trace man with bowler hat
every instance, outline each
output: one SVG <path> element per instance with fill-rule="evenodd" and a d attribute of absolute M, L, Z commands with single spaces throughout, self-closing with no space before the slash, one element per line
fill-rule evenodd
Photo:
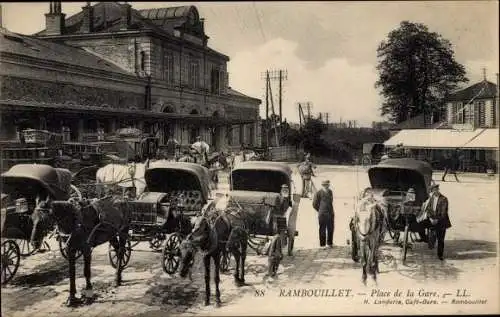
<path fill-rule="evenodd" d="M 330 180 L 326 180 L 321 183 L 322 188 L 316 192 L 313 198 L 313 208 L 317 211 L 318 215 L 319 227 L 319 239 L 321 248 L 325 247 L 325 243 L 329 248 L 333 248 L 334 217 L 333 200 L 333 194 L 330 188 Z"/>
<path fill-rule="evenodd" d="M 428 244 L 430 249 L 434 248 L 437 239 L 437 255 L 440 260 L 444 260 L 444 243 L 446 230 L 452 226 L 448 213 L 448 199 L 440 193 L 438 184 L 433 183 L 430 188 L 429 198 L 422 204 L 422 210 L 427 217 L 422 223 L 425 226 L 431 228 L 428 240 Z"/>

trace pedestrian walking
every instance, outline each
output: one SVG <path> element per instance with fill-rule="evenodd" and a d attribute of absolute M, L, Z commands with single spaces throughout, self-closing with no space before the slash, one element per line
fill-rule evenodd
<path fill-rule="evenodd" d="M 422 216 L 424 220 L 421 222 L 423 226 L 429 228 L 428 244 L 430 249 L 434 248 L 437 239 L 437 255 L 440 260 L 444 260 L 444 245 L 446 230 L 452 227 L 448 212 L 448 199 L 440 192 L 438 184 L 433 184 L 430 189 L 429 198 L 423 203 L 422 208 L 423 214 Z"/>
<path fill-rule="evenodd" d="M 454 175 L 456 182 L 460 182 L 457 175 L 457 171 L 459 166 L 460 161 L 459 156 L 459 150 L 457 147 L 450 157 L 445 160 L 445 171 L 442 177 L 442 181 L 445 182 L 445 178 L 448 173 Z"/>
<path fill-rule="evenodd" d="M 333 198 L 333 193 L 330 187 L 330 180 L 326 180 L 322 182 L 322 188 L 316 192 L 313 198 L 313 207 L 317 212 L 318 216 L 319 228 L 319 237 L 320 247 L 323 248 L 326 244 L 329 248 L 333 247 L 334 219 Z"/>
<path fill-rule="evenodd" d="M 299 172 L 301 176 L 302 180 L 302 197 L 306 198 L 307 196 L 308 198 L 309 193 L 314 193 L 313 185 L 312 182 L 311 177 L 315 175 L 313 170 L 315 167 L 310 160 L 308 155 L 306 155 L 304 162 L 300 163 L 298 166 Z"/>

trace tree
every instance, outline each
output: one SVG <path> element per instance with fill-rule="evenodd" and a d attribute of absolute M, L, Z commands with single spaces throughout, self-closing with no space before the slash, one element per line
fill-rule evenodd
<path fill-rule="evenodd" d="M 398 28 L 390 32 L 387 40 L 381 42 L 377 50 L 379 79 L 375 84 L 376 88 L 380 88 L 385 100 L 380 108 L 382 116 L 389 115 L 392 122 L 399 123 L 422 113 L 426 118 L 429 114 L 441 110 L 446 96 L 457 87 L 459 83 L 469 81 L 465 76 L 465 67 L 455 61 L 454 54 L 451 43 L 435 32 L 430 32 L 426 26 L 422 24 L 403 21 Z"/>

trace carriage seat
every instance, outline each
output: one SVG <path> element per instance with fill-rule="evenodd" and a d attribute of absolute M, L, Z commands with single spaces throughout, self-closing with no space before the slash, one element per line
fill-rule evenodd
<path fill-rule="evenodd" d="M 183 196 L 185 200 L 185 209 L 188 210 L 201 210 L 203 206 L 203 197 L 201 191 L 195 190 L 178 190 L 170 192 L 170 196 L 171 198 Z"/>

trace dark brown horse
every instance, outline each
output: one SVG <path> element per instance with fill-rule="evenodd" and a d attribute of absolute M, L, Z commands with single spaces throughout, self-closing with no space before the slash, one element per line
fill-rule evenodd
<path fill-rule="evenodd" d="M 33 225 L 31 236 L 31 242 L 35 249 L 39 247 L 46 232 L 56 224 L 60 232 L 69 236 L 67 243 L 67 256 L 69 267 L 70 291 L 66 306 L 76 306 L 84 300 L 87 304 L 93 299 L 91 277 L 91 263 L 92 249 L 97 246 L 109 241 L 117 252 L 116 286 L 120 286 L 122 279 L 122 271 L 125 265 L 124 257 L 128 232 L 128 216 L 125 208 L 121 208 L 110 199 L 87 201 L 51 201 L 47 196 L 47 200 L 37 200 L 36 207 L 32 215 Z M 81 299 L 76 299 L 75 270 L 76 252 L 81 250 L 84 260 L 84 274 L 86 281 L 86 287 Z"/>
<path fill-rule="evenodd" d="M 216 306 L 219 307 L 221 303 L 219 286 L 220 280 L 220 269 L 222 253 L 226 250 L 232 253 L 236 261 L 236 269 L 234 277 L 235 281 L 239 286 L 244 285 L 244 264 L 246 256 L 247 240 L 247 233 L 244 228 L 240 227 L 232 226 L 228 218 L 224 215 L 218 215 L 211 225 L 208 216 L 203 215 L 198 218 L 192 231 L 188 236 L 181 244 L 180 276 L 184 278 L 189 274 L 194 262 L 194 258 L 197 248 L 202 252 L 204 266 L 206 295 L 205 300 L 205 305 L 210 305 L 210 268 L 211 258 L 214 262 L 215 270 L 215 275 L 214 279 L 216 290 Z"/>

